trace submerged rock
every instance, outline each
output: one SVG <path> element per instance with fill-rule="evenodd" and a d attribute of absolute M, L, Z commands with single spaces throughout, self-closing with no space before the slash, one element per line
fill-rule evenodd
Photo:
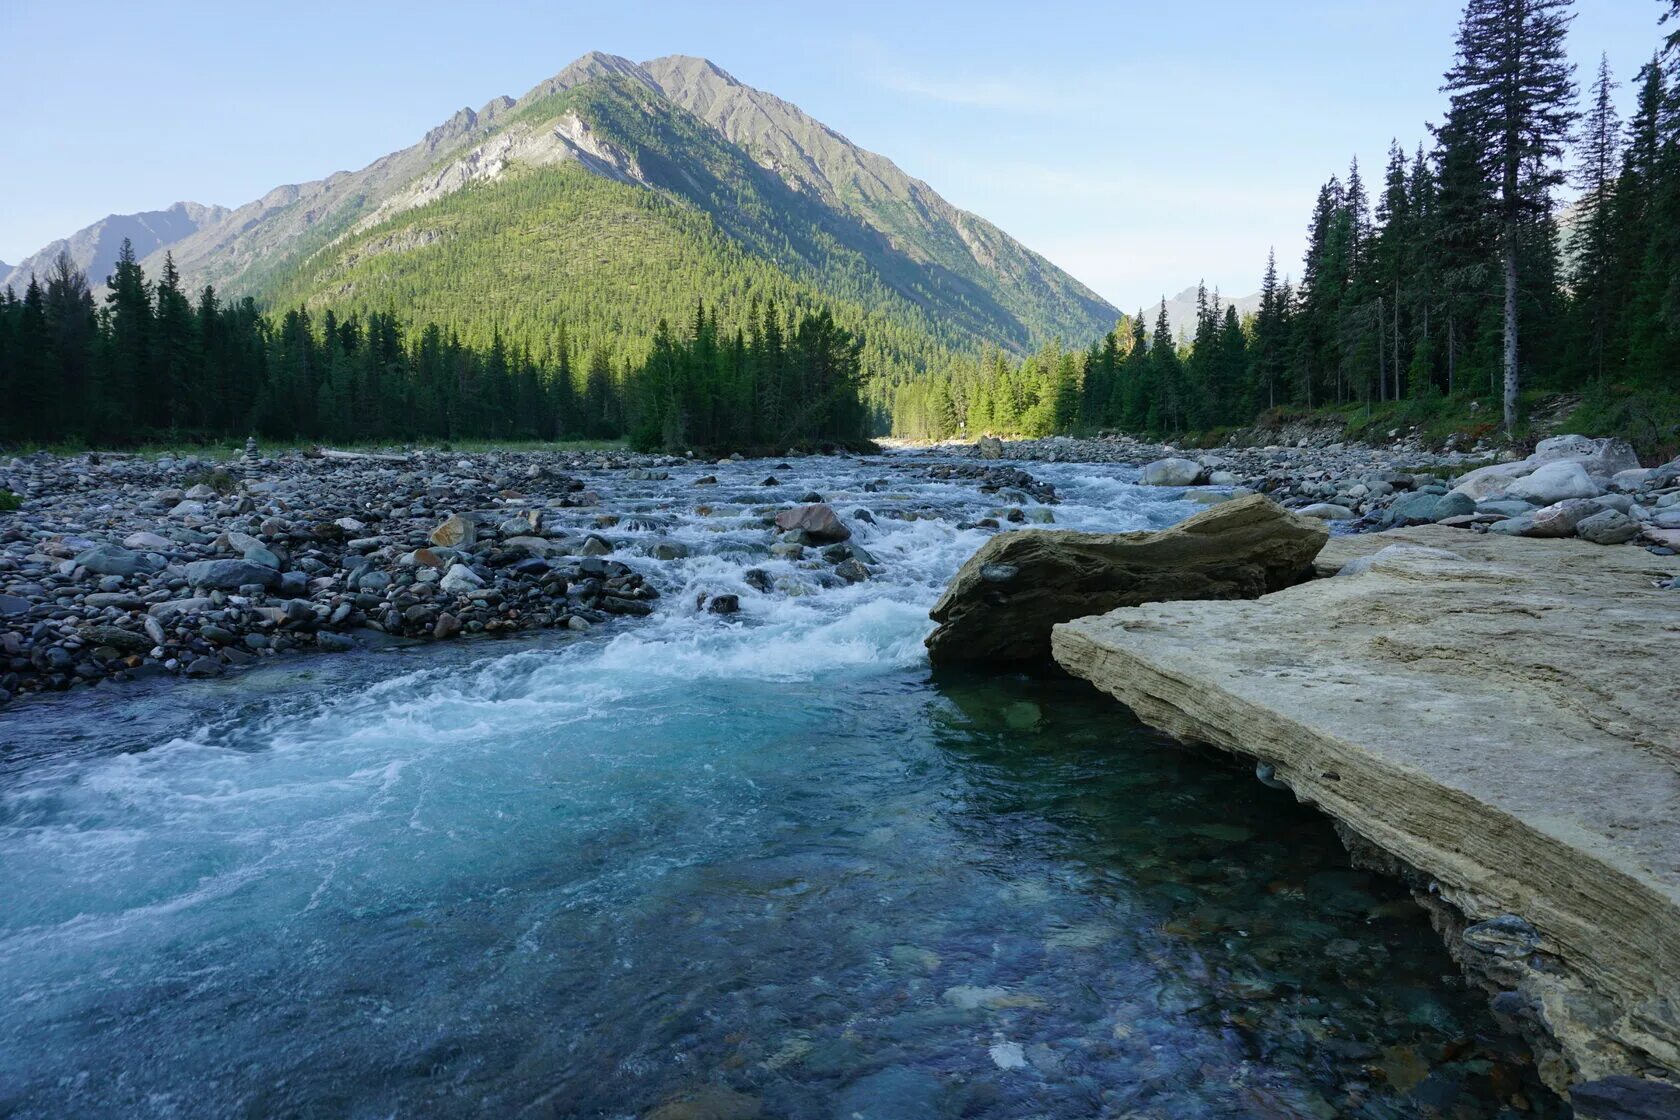
<path fill-rule="evenodd" d="M 992 538 L 964 564 L 930 614 L 940 625 L 926 641 L 934 662 L 1027 660 L 1047 656 L 1052 625 L 1089 614 L 1161 600 L 1252 598 L 1302 580 L 1329 534 L 1323 522 L 1294 515 L 1259 495 L 1225 502 L 1161 532 L 1102 534 L 1045 530 L 1012 531 Z"/>

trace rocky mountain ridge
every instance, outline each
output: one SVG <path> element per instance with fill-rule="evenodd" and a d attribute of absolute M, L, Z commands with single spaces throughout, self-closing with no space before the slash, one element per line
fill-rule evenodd
<path fill-rule="evenodd" d="M 959 324 L 953 338 L 1021 351 L 1057 335 L 1079 343 L 1111 327 L 1118 312 L 1083 285 L 982 218 L 952 206 L 926 184 L 772 94 L 747 86 L 708 60 L 679 55 L 641 62 L 593 51 L 517 98 L 496 97 L 479 109 L 463 108 L 412 144 L 357 170 L 279 187 L 233 210 L 186 203 L 149 215 L 113 216 L 31 257 L 5 279 L 41 272 L 63 244 L 97 286 L 108 273 L 122 236 L 131 236 L 149 274 L 155 275 L 167 250 L 189 285 L 214 284 L 225 296 L 292 297 L 330 306 L 368 293 L 367 281 L 342 276 L 347 259 L 397 255 L 460 232 L 412 226 L 381 242 L 360 237 L 462 192 L 506 183 L 527 173 L 570 173 L 565 167 L 653 192 L 687 212 L 698 211 L 742 250 L 794 276 L 820 298 L 853 298 L 870 312 Z M 742 212 L 732 210 L 743 190 L 752 196 Z"/>

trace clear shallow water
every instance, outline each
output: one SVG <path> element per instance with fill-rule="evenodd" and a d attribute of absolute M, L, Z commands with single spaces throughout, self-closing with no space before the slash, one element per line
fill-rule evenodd
<path fill-rule="evenodd" d="M 930 673 L 920 644 L 937 590 L 986 535 L 954 524 L 1001 508 L 995 497 L 881 465 L 806 460 L 691 469 L 668 482 L 611 482 L 608 507 L 663 519 L 615 537 L 682 539 L 697 555 L 666 565 L 624 552 L 668 591 L 656 617 L 616 633 L 288 663 L 225 681 L 147 684 L 21 708 L 0 723 L 0 1116 L 632 1116 L 686 1098 L 679 1116 L 904 1117 L 1494 1116 L 1512 1093 L 1547 1111 L 1513 1043 L 1496 1038 L 1480 997 L 1463 991 L 1426 921 L 1399 889 L 1351 869 L 1325 823 L 1236 767 L 1168 745 L 1075 681 Z M 882 562 L 881 579 L 853 587 L 823 587 L 819 570 L 768 560 L 751 502 L 792 500 L 809 488 L 880 518 L 855 538 Z M 1130 487 L 1125 469 L 1033 465 L 1064 494 L 1058 524 L 1119 530 L 1169 524 L 1195 507 Z M 727 622 L 694 609 L 700 592 L 739 592 L 744 614 Z M 740 580 L 747 566 L 765 567 L 792 593 L 762 596 Z M 721 476 L 716 489 L 688 485 L 702 470 Z M 772 469 L 785 487 L 752 486 Z"/>

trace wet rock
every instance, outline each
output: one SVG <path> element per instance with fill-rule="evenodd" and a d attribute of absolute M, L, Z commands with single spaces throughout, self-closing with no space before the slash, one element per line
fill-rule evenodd
<path fill-rule="evenodd" d="M 774 519 L 776 528 L 784 532 L 803 532 L 811 540 L 817 542 L 835 542 L 850 539 L 851 531 L 840 519 L 831 507 L 820 502 L 798 506 L 779 512 Z"/>
<path fill-rule="evenodd" d="M 1167 458 L 1150 463 L 1143 468 L 1140 482 L 1145 485 L 1171 487 L 1185 487 L 1195 485 L 1203 474 L 1203 468 L 1200 463 L 1185 458 Z"/>
<path fill-rule="evenodd" d="M 870 573 L 867 567 L 855 559 L 847 559 L 836 565 L 834 572 L 848 583 L 856 583 L 865 581 L 870 578 Z"/>
<path fill-rule="evenodd" d="M 773 580 L 770 574 L 761 569 L 753 568 L 744 572 L 742 576 L 743 582 L 748 586 L 763 593 L 769 593 L 773 587 Z"/>
<path fill-rule="evenodd" d="M 1264 497 L 1250 496 L 1218 506 L 1157 533 L 1094 534 L 1049 530 L 1016 531 L 991 538 L 958 572 L 931 613 L 938 626 L 926 642 L 934 662 L 980 661 L 1003 662 L 1046 657 L 1053 624 L 1139 603 L 1191 598 L 1251 598 L 1303 580 L 1328 535 L 1322 522 L 1292 515 Z M 1015 568 L 1017 574 L 1005 583 L 996 581 L 1000 566 Z"/>
<path fill-rule="evenodd" d="M 726 615 L 738 613 L 740 609 L 739 599 L 737 595 L 725 593 L 712 596 L 706 604 L 706 608 L 711 614 Z"/>

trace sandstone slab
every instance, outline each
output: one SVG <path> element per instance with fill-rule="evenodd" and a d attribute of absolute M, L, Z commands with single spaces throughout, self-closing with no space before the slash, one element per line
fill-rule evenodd
<path fill-rule="evenodd" d="M 1173 735 L 1241 753 L 1364 841 L 1418 874 L 1424 898 L 1444 900 L 1467 922 L 1533 929 L 1533 945 L 1478 969 L 1474 939 L 1459 936 L 1455 950 L 1473 974 L 1532 1012 L 1528 1024 L 1554 1047 L 1541 1069 L 1555 1087 L 1630 1073 L 1673 1080 L 1680 1071 L 1680 720 L 1680 682 L 1669 666 L 1680 643 L 1680 595 L 1658 584 L 1680 570 L 1680 559 L 1574 540 L 1534 540 L 1426 527 L 1333 540 L 1316 563 L 1325 574 L 1397 542 L 1455 553 L 1457 557 L 1394 548 L 1350 578 L 1317 580 L 1249 602 L 1157 602 L 1058 625 L 1052 638 L 1056 660 Z"/>

